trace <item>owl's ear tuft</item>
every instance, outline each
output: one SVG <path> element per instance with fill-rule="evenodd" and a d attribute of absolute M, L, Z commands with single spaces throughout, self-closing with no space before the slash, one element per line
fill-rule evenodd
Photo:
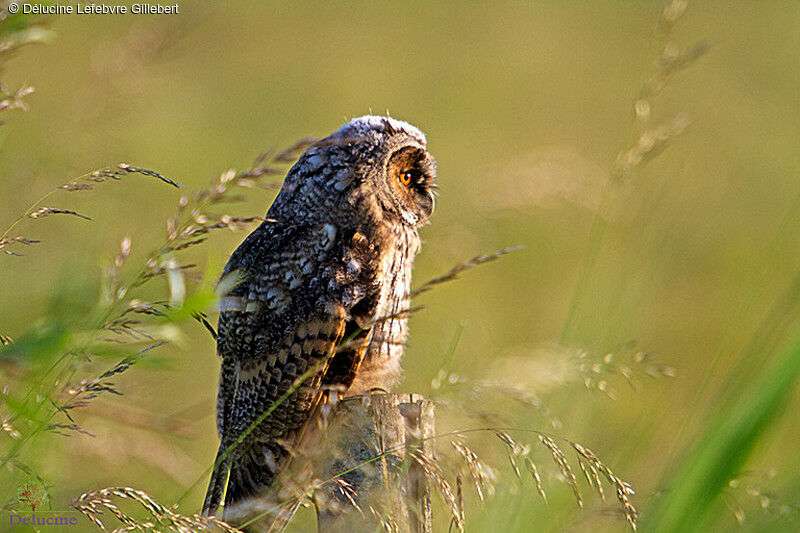
<path fill-rule="evenodd" d="M 394 135 L 398 131 L 391 122 L 391 121 L 386 118 L 383 118 L 382 122 L 384 127 L 384 132 L 389 135 Z"/>

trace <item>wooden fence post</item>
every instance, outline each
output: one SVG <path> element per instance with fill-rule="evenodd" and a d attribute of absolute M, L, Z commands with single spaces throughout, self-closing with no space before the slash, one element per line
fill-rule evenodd
<path fill-rule="evenodd" d="M 315 470 L 319 479 L 334 479 L 322 487 L 316 497 L 319 533 L 370 531 L 380 530 L 384 524 L 401 533 L 430 533 L 432 529 L 431 490 L 423 467 L 414 457 L 421 453 L 433 459 L 434 412 L 433 403 L 416 394 L 375 393 L 343 399 L 334 408 L 326 433 L 325 451 L 316 461 Z"/>

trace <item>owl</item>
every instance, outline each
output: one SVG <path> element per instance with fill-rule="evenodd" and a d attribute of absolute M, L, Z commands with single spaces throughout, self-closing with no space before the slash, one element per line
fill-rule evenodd
<path fill-rule="evenodd" d="M 276 478 L 304 433 L 315 424 L 332 391 L 354 396 L 377 388 L 388 390 L 399 380 L 407 327 L 412 265 L 421 243 L 417 230 L 428 221 L 435 207 L 436 162 L 426 149 L 426 136 L 413 125 L 387 117 L 366 116 L 351 121 L 307 150 L 287 174 L 282 189 L 269 210 L 265 221 L 235 250 L 224 269 L 223 280 L 236 275 L 237 284 L 221 299 L 217 344 L 221 367 L 216 419 L 221 443 L 204 506 L 205 515 L 216 514 L 224 492 L 226 508 L 249 498 L 275 490 Z"/>

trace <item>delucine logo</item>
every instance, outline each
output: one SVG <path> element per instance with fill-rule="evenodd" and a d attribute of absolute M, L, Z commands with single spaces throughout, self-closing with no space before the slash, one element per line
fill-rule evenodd
<path fill-rule="evenodd" d="M 61 515 L 57 513 L 48 513 L 45 515 L 40 514 L 38 515 L 34 514 L 20 515 L 13 513 L 9 513 L 9 526 L 27 526 L 31 525 L 42 526 L 66 526 L 77 525 L 77 517 Z"/>
<path fill-rule="evenodd" d="M 77 516 L 71 516 L 67 513 L 42 512 L 41 509 L 48 501 L 49 497 L 45 489 L 35 483 L 29 481 L 22 487 L 18 489 L 17 499 L 19 503 L 30 508 L 30 513 L 21 514 L 16 512 L 10 512 L 8 516 L 8 526 L 68 526 L 77 525 Z M 41 510 L 37 514 L 37 507 Z"/>

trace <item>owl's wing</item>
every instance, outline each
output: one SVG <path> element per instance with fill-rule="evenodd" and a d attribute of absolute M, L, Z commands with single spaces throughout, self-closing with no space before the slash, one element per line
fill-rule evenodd
<path fill-rule="evenodd" d="M 309 373 L 292 406 L 292 413 L 284 413 L 280 404 L 269 416 L 273 421 L 265 421 L 264 434 L 277 436 L 297 423 L 289 418 L 295 411 L 309 409 L 311 398 L 305 389 L 316 389 L 332 363 L 335 372 L 325 381 L 326 385 L 349 386 L 363 355 L 365 341 L 375 310 L 380 289 L 378 279 L 378 252 L 360 233 L 340 229 L 329 223 L 300 226 L 266 222 L 235 251 L 225 270 L 225 276 L 238 274 L 242 280 L 222 299 L 218 330 L 218 352 L 223 362 L 218 424 L 221 434 L 239 434 L 291 389 L 295 380 Z M 338 346 L 343 340 L 347 346 Z"/>
<path fill-rule="evenodd" d="M 246 498 L 258 495 L 270 487 L 287 454 L 298 450 L 307 426 L 313 424 L 318 406 L 326 399 L 328 392 L 320 385 L 333 359 L 343 356 L 357 366 L 363 356 L 365 343 L 357 347 L 348 342 L 340 349 L 347 325 L 346 315 L 340 306 L 333 306 L 330 312 L 323 312 L 298 326 L 294 334 L 287 336 L 283 344 L 263 356 L 250 360 L 240 361 L 232 357 L 223 357 L 220 383 L 218 425 L 221 435 L 217 472 L 213 474 L 205 507 L 207 513 L 214 514 L 227 485 L 226 506 Z M 246 433 L 245 439 L 237 444 L 237 439 Z M 239 447 L 230 453 L 232 445 Z M 226 482 L 229 469 L 231 477 Z"/>
<path fill-rule="evenodd" d="M 365 317 L 374 306 L 370 303 L 377 295 L 372 256 L 368 246 L 354 235 L 348 235 L 329 224 L 297 227 L 264 226 L 252 234 L 233 255 L 225 273 L 240 272 L 243 280 L 222 301 L 218 333 L 218 351 L 223 360 L 218 403 L 218 427 L 221 437 L 221 452 L 231 446 L 243 433 L 248 432 L 248 444 L 259 443 L 257 464 L 245 464 L 246 457 L 232 465 L 226 501 L 234 501 L 257 493 L 270 485 L 286 442 L 290 444 L 303 433 L 302 429 L 313 419 L 313 413 L 326 394 L 320 385 L 348 387 L 363 357 L 368 332 Z M 368 268 L 347 269 L 355 252 Z M 206 502 L 206 507 L 215 510 L 219 497 Z M 325 377 L 332 364 L 336 375 Z M 366 249 L 352 248 L 356 241 Z"/>
<path fill-rule="evenodd" d="M 330 312 L 324 311 L 298 326 L 297 331 L 287 337 L 282 345 L 258 358 L 242 361 L 224 356 L 222 363 L 218 424 L 221 435 L 221 442 L 218 457 L 219 464 L 213 474 L 204 510 L 209 514 L 215 513 L 227 485 L 226 506 L 250 497 L 258 496 L 271 486 L 279 469 L 283 467 L 287 455 L 299 450 L 306 428 L 314 423 L 317 407 L 326 399 L 328 392 L 320 386 L 332 360 L 342 355 L 357 365 L 363 356 L 366 344 L 356 347 L 347 342 L 343 350 L 338 350 L 348 323 L 342 306 L 332 306 Z M 244 441 L 236 442 L 241 436 L 247 434 Z"/>

